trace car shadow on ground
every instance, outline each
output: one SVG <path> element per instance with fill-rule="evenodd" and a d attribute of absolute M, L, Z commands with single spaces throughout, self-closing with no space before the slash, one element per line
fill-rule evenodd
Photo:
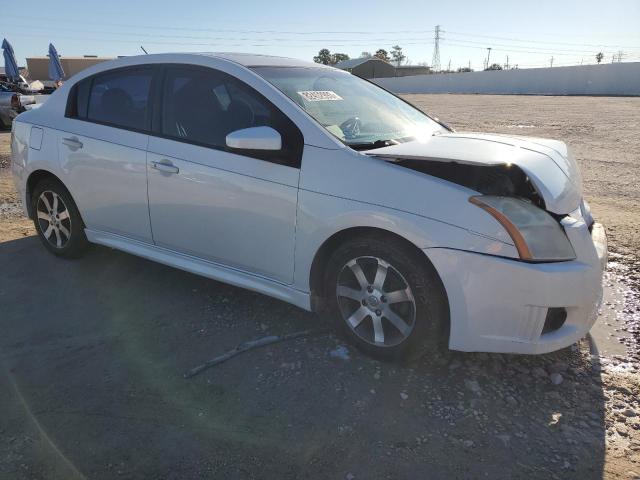
<path fill-rule="evenodd" d="M 250 351 L 187 380 L 182 373 L 246 340 L 322 326 L 318 317 L 276 300 L 102 247 L 93 247 L 81 261 L 62 260 L 49 255 L 34 236 L 0 244 L 0 350 L 5 373 L 2 381 L 0 435 L 0 464 L 0 476 L 60 478 L 111 478 L 119 473 L 127 478 L 194 478 L 204 476 L 240 478 L 589 478 L 602 476 L 605 452 L 604 398 L 598 355 L 590 355 L 587 342 L 549 355 L 531 356 L 446 352 L 430 355 L 408 365 L 379 363 L 349 348 L 347 357 L 337 347 L 345 343 L 333 334 L 302 338 Z"/>

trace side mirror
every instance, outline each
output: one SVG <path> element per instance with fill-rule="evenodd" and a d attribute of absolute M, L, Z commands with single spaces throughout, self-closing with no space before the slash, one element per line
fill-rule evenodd
<path fill-rule="evenodd" d="M 278 151 L 282 149 L 282 142 L 281 135 L 273 128 L 265 126 L 261 126 L 237 130 L 230 133 L 226 136 L 226 146 L 232 149 L 247 150 Z"/>

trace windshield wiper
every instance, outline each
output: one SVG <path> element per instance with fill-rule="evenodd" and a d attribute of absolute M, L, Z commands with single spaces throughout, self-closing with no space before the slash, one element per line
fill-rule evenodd
<path fill-rule="evenodd" d="M 363 150 L 368 150 L 375 149 L 398 144 L 399 142 L 395 140 L 391 139 L 387 139 L 385 140 L 381 139 L 373 142 L 355 143 L 347 143 L 348 146 L 353 149 L 358 151 Z"/>

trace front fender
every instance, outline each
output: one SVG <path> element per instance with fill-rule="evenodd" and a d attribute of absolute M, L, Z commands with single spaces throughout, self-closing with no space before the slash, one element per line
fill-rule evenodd
<path fill-rule="evenodd" d="M 518 258 L 517 251 L 513 245 L 496 239 L 476 234 L 470 230 L 440 221 L 402 211 L 319 193 L 303 190 L 299 191 L 296 237 L 295 268 L 294 281 L 295 287 L 306 292 L 310 291 L 310 275 L 313 259 L 324 243 L 337 233 L 351 228 L 364 227 L 383 230 L 397 234 L 421 249 L 440 247 Z M 483 215 L 479 209 L 478 216 Z"/>

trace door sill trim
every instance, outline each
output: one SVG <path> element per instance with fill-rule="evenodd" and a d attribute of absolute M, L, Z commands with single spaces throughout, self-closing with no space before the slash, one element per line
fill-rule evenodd
<path fill-rule="evenodd" d="M 132 239 L 121 235 L 97 230 L 85 229 L 86 236 L 90 242 L 106 246 L 150 260 L 195 274 L 253 291 L 290 303 L 311 312 L 310 297 L 309 293 L 300 291 L 290 286 L 240 270 L 232 268 L 151 244 Z"/>

